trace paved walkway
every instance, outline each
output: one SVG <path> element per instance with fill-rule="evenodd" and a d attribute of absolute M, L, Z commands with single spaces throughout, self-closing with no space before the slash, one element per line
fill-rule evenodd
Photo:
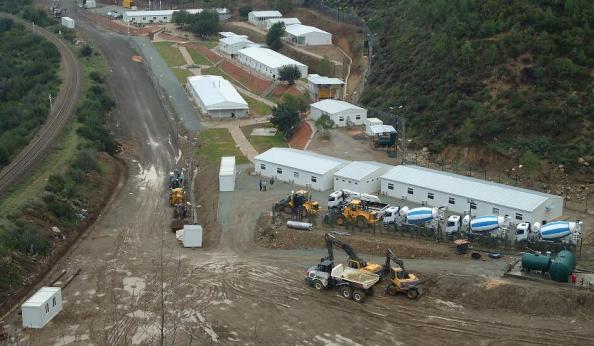
<path fill-rule="evenodd" d="M 184 46 L 177 46 L 180 52 L 184 58 L 188 66 L 189 65 L 194 65 L 194 62 L 186 47 Z"/>

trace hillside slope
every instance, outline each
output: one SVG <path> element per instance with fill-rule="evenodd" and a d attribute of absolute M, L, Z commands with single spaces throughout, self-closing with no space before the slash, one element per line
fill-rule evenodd
<path fill-rule="evenodd" d="M 365 17 L 373 32 L 377 34 L 373 70 L 361 102 L 371 107 L 386 110 L 391 106 L 405 105 L 408 122 L 407 130 L 418 143 L 438 152 L 451 145 L 462 147 L 485 145 L 493 151 L 515 159 L 528 151 L 571 168 L 577 167 L 580 156 L 591 162 L 594 158 L 594 105 L 593 101 L 594 51 L 594 2 L 586 0 L 510 0 L 506 1 L 494 0 L 353 0 L 335 2 Z"/>

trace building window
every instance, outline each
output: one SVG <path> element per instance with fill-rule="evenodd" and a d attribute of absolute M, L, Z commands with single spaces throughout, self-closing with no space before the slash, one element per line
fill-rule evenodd
<path fill-rule="evenodd" d="M 432 199 L 433 201 L 434 197 L 434 193 L 429 192 L 427 195 L 428 200 L 429 199 Z"/>
<path fill-rule="evenodd" d="M 344 116 L 340 116 L 339 119 L 340 122 L 344 121 Z"/>
<path fill-rule="evenodd" d="M 277 168 L 276 172 L 279 174 L 282 174 L 283 171 L 282 168 Z"/>
<path fill-rule="evenodd" d="M 492 213 L 498 215 L 499 213 L 499 208 L 494 208 L 496 207 L 492 208 Z"/>
<path fill-rule="evenodd" d="M 454 205 L 455 203 L 455 198 L 450 197 L 448 201 L 448 203 Z"/>
<path fill-rule="evenodd" d="M 360 120 L 361 119 L 361 115 L 357 115 L 355 116 L 356 120 Z"/>
<path fill-rule="evenodd" d="M 56 305 L 56 299 L 57 298 L 53 297 L 52 301 L 54 308 Z"/>
<path fill-rule="evenodd" d="M 475 210 L 477 209 L 476 203 L 474 202 L 470 202 L 470 209 Z"/>
<path fill-rule="evenodd" d="M 392 183 L 388 183 L 387 188 L 390 190 L 394 190 L 394 184 Z"/>
<path fill-rule="evenodd" d="M 50 304 L 46 303 L 45 308 L 46 314 L 49 313 L 49 305 Z"/>
<path fill-rule="evenodd" d="M 358 185 L 358 182 L 355 182 L 355 185 Z"/>
<path fill-rule="evenodd" d="M 351 184 L 351 181 L 349 179 L 348 183 Z"/>
<path fill-rule="evenodd" d="M 311 182 L 315 182 L 313 183 L 317 182 L 317 177 L 315 176 L 311 176 Z"/>
<path fill-rule="evenodd" d="M 299 172 L 294 172 L 294 174 L 293 174 L 295 178 L 298 178 L 299 176 Z"/>
<path fill-rule="evenodd" d="M 520 213 L 516 213 L 515 215 L 515 219 L 521 221 L 523 220 L 523 215 Z"/>
<path fill-rule="evenodd" d="M 260 168 L 261 170 L 265 170 L 266 169 L 266 165 L 264 164 L 260 164 Z"/>
<path fill-rule="evenodd" d="M 414 193 L 414 189 L 409 187 L 407 190 L 407 193 L 413 195 Z"/>

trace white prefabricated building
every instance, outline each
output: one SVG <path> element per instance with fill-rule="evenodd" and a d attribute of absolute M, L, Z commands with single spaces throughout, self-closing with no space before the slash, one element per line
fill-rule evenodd
<path fill-rule="evenodd" d="M 274 147 L 256 156 L 254 160 L 256 173 L 267 178 L 273 177 L 278 180 L 295 184 L 312 190 L 323 191 L 333 188 L 333 174 L 348 163 L 348 161 L 332 157 L 301 150 L 288 148 L 280 148 Z"/>
<path fill-rule="evenodd" d="M 226 156 L 221 158 L 221 161 L 219 175 L 219 191 L 223 192 L 230 191 L 234 191 L 235 186 L 236 168 L 235 156 Z"/>
<path fill-rule="evenodd" d="M 297 18 L 273 18 L 271 19 L 267 19 L 266 22 L 266 28 L 267 32 L 273 25 L 277 23 L 281 23 L 286 27 L 290 25 L 301 24 L 301 21 Z"/>
<path fill-rule="evenodd" d="M 203 234 L 203 230 L 202 226 L 198 225 L 184 225 L 183 229 L 176 231 L 176 237 L 182 244 L 185 247 L 191 248 L 196 247 L 202 247 Z"/>
<path fill-rule="evenodd" d="M 140 24 L 161 23 L 168 23 L 172 22 L 173 13 L 182 10 L 141 10 L 137 11 L 125 11 L 122 18 L 124 22 Z M 207 11 L 216 11 L 220 20 L 222 20 L 230 17 L 230 11 L 226 8 L 217 8 L 215 9 L 207 9 Z M 197 14 L 203 12 L 205 9 L 182 9 L 190 14 Z"/>
<path fill-rule="evenodd" d="M 316 74 L 309 74 L 307 78 L 308 84 L 308 90 L 310 94 L 315 101 L 326 99 L 335 99 L 339 100 L 343 98 L 343 93 L 344 81 L 338 78 L 329 77 L 323 76 Z"/>
<path fill-rule="evenodd" d="M 213 117 L 220 118 L 239 118 L 247 116 L 249 110 L 247 102 L 243 98 L 237 91 L 232 84 L 220 76 L 206 75 L 188 77 L 187 87 L 197 104 L 203 114 L 207 114 Z"/>
<path fill-rule="evenodd" d="M 455 174 L 412 165 L 400 165 L 395 167 L 381 177 L 381 193 L 388 196 L 412 201 L 416 203 L 424 203 L 429 206 L 437 207 L 446 206 L 450 212 L 461 214 L 470 212 L 474 216 L 486 216 L 490 215 L 503 216 L 508 215 L 513 223 L 549 221 L 561 217 L 563 210 L 563 198 L 558 196 Z"/>
<path fill-rule="evenodd" d="M 307 77 L 308 73 L 308 69 L 307 65 L 301 63 L 272 50 L 267 48 L 257 47 L 250 47 L 239 50 L 239 62 L 253 70 L 272 79 L 276 79 L 279 75 L 278 70 L 283 67 L 292 65 L 297 67 L 301 73 L 301 78 Z"/>
<path fill-rule="evenodd" d="M 248 22 L 260 28 L 266 28 L 266 20 L 276 18 L 281 18 L 283 14 L 278 11 L 274 10 L 269 10 L 267 11 L 253 11 L 248 13 Z"/>
<path fill-rule="evenodd" d="M 294 44 L 300 46 L 328 45 L 332 45 L 332 34 L 325 31 L 312 26 L 303 25 L 299 24 L 290 25 L 285 28 L 285 32 L 289 41 Z"/>
<path fill-rule="evenodd" d="M 383 125 L 383 121 L 381 119 L 375 118 L 367 118 L 365 121 L 365 131 L 366 135 L 371 136 L 373 135 L 373 133 L 371 129 L 371 126 L 376 125 Z"/>
<path fill-rule="evenodd" d="M 96 5 L 96 1 L 94 0 L 86 0 L 88 1 L 84 2 L 84 8 L 91 9 L 89 8 L 94 8 L 98 7 Z"/>
<path fill-rule="evenodd" d="M 54 317 L 62 310 L 62 304 L 61 287 L 42 287 L 24 303 L 21 306 L 23 328 L 42 328 Z"/>
<path fill-rule="evenodd" d="M 347 126 L 349 122 L 353 125 L 363 125 L 367 117 L 367 110 L 361 107 L 349 103 L 345 101 L 329 99 L 319 101 L 310 105 L 310 113 L 309 118 L 315 120 L 319 119 L 321 115 L 327 113 L 334 122 L 336 127 L 342 127 Z"/>
<path fill-rule="evenodd" d="M 61 25 L 65 27 L 70 29 L 74 29 L 75 27 L 75 22 L 72 18 L 68 17 L 61 17 Z"/>
<path fill-rule="evenodd" d="M 336 191 L 345 189 L 362 193 L 373 194 L 379 192 L 380 188 L 380 177 L 389 171 L 393 166 L 371 161 L 355 161 L 348 164 L 336 172 L 334 174 L 334 189 Z"/>
<path fill-rule="evenodd" d="M 219 39 L 218 49 L 229 55 L 233 56 L 237 55 L 239 50 L 252 46 L 257 45 L 257 44 L 249 40 L 246 35 L 237 35 L 233 36 Z"/>

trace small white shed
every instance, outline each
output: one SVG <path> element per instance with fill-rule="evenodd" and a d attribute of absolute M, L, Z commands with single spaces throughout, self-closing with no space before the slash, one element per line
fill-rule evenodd
<path fill-rule="evenodd" d="M 87 0 L 84 4 L 84 8 L 91 9 L 89 8 L 94 8 L 98 7 L 96 5 L 96 1 L 94 0 Z"/>
<path fill-rule="evenodd" d="M 75 27 L 75 23 L 73 19 L 69 17 L 63 17 L 62 16 L 61 21 L 62 26 L 66 27 L 70 29 L 74 29 Z"/>
<path fill-rule="evenodd" d="M 321 115 L 325 113 L 329 115 L 337 127 L 343 127 L 349 125 L 349 121 L 353 125 L 363 125 L 365 120 L 367 117 L 367 110 L 360 107 L 341 100 L 326 99 L 310 105 L 310 113 L 309 118 L 315 121 L 320 118 Z"/>
<path fill-rule="evenodd" d="M 236 167 L 235 156 L 228 156 L 226 157 L 222 157 L 221 160 L 219 175 L 219 191 L 223 192 L 230 191 L 234 191 L 235 185 Z"/>
<path fill-rule="evenodd" d="M 288 39 L 292 44 L 300 46 L 329 45 L 333 44 L 332 43 L 332 34 L 323 30 L 310 26 L 298 24 L 286 26 L 285 30 Z"/>
<path fill-rule="evenodd" d="M 42 287 L 24 303 L 21 305 L 23 328 L 42 328 L 55 316 L 62 310 L 62 304 L 61 287 Z"/>
<path fill-rule="evenodd" d="M 266 19 L 266 30 L 268 31 L 275 24 L 280 22 L 285 27 L 290 25 L 301 24 L 301 21 L 297 18 L 274 18 L 270 19 Z"/>
<path fill-rule="evenodd" d="M 383 125 L 383 121 L 377 118 L 367 118 L 365 121 L 365 131 L 366 135 L 371 136 L 373 135 L 371 128 L 371 126 L 376 125 Z"/>
<path fill-rule="evenodd" d="M 223 52 L 232 56 L 232 57 L 237 54 L 239 50 L 252 46 L 257 45 L 257 44 L 249 40 L 246 35 L 237 35 L 233 36 L 219 39 L 218 49 Z"/>
<path fill-rule="evenodd" d="M 282 18 L 282 14 L 278 11 L 274 10 L 270 10 L 266 11 L 253 11 L 248 13 L 248 22 L 260 28 L 266 28 L 266 21 L 269 19 L 278 18 Z"/>
<path fill-rule="evenodd" d="M 394 166 L 387 165 L 382 163 L 367 161 L 354 161 L 343 167 L 341 169 L 334 173 L 334 190 L 347 190 L 370 194 L 378 192 L 380 189 L 380 177 L 389 171 Z"/>
<path fill-rule="evenodd" d="M 198 225 L 184 225 L 184 228 L 176 232 L 176 238 L 181 242 L 184 247 L 202 247 L 203 230 L 202 226 Z"/>

